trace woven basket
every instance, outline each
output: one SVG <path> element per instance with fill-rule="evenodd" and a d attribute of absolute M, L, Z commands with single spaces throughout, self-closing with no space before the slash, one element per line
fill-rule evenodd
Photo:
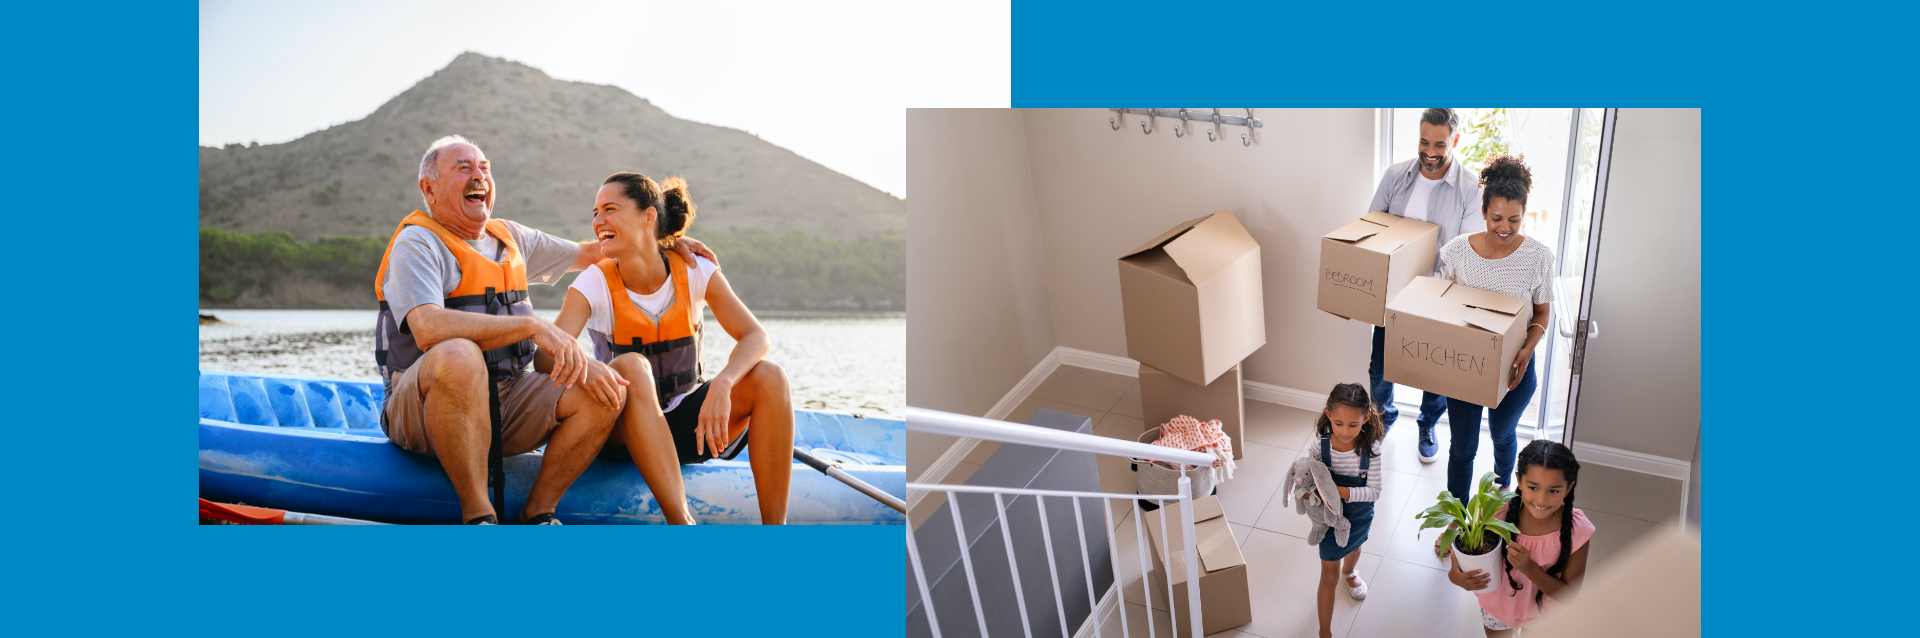
<path fill-rule="evenodd" d="M 1182 474 L 1175 464 L 1132 458 L 1137 485 L 1136 493 L 1144 495 L 1174 495 L 1178 493 L 1178 481 Z M 1190 479 L 1193 496 L 1197 498 L 1213 493 L 1213 472 L 1206 466 L 1187 469 L 1186 476 Z M 1159 438 L 1160 427 L 1155 427 L 1142 434 L 1137 441 L 1149 444 Z"/>

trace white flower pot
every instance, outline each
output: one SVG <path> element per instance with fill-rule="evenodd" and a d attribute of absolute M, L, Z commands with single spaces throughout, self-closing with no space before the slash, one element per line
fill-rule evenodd
<path fill-rule="evenodd" d="M 1478 570 L 1488 574 L 1490 578 L 1486 586 L 1478 590 L 1470 590 L 1470 593 L 1479 594 L 1495 591 L 1507 586 L 1504 558 L 1505 553 L 1504 544 L 1496 537 L 1493 549 L 1482 555 L 1468 555 L 1456 544 L 1453 548 L 1452 554 L 1455 564 L 1463 573 Z"/>

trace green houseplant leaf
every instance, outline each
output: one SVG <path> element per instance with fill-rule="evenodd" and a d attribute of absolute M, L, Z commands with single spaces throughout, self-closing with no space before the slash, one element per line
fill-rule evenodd
<path fill-rule="evenodd" d="M 1489 472 L 1478 478 L 1475 491 L 1464 504 L 1449 492 L 1443 491 L 1438 495 L 1437 503 L 1416 515 L 1423 523 L 1416 532 L 1432 528 L 1445 527 L 1440 539 L 1444 546 L 1451 546 L 1457 539 L 1463 548 L 1472 553 L 1479 553 L 1485 548 L 1485 535 L 1489 530 L 1506 542 L 1512 542 L 1512 535 L 1518 533 L 1518 529 L 1494 516 L 1500 508 L 1512 498 L 1512 492 L 1500 491 L 1495 486 L 1496 474 Z"/>

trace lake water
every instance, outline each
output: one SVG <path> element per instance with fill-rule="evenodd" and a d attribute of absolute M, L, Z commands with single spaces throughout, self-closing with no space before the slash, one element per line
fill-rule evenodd
<path fill-rule="evenodd" d="M 796 408 L 904 419 L 906 317 L 900 313 L 769 313 L 757 315 L 774 343 L 768 359 L 779 363 L 790 376 Z M 378 313 L 372 310 L 202 310 L 226 323 L 199 326 L 200 369 L 379 380 L 372 355 L 374 323 Z M 735 341 L 709 315 L 704 333 L 703 358 L 709 372 L 722 369 Z M 552 321 L 558 310 L 536 310 L 534 314 Z M 593 350 L 584 330 L 579 343 L 589 355 Z"/>

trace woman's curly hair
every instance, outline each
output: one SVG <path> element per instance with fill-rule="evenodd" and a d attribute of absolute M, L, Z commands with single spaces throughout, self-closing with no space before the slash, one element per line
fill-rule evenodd
<path fill-rule="evenodd" d="M 1515 156 L 1503 154 L 1491 158 L 1480 172 L 1480 183 L 1483 193 L 1483 212 L 1493 198 L 1498 197 L 1519 203 L 1524 209 L 1532 182 L 1531 172 L 1524 164 L 1524 155 Z"/>

